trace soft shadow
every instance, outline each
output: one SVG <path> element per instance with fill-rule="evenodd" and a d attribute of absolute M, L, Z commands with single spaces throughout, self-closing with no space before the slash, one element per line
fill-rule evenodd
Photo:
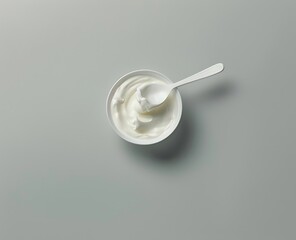
<path fill-rule="evenodd" d="M 237 90 L 233 80 L 223 79 L 214 85 L 209 86 L 193 96 L 191 95 L 182 98 L 183 106 L 183 112 L 181 120 L 176 130 L 166 139 L 159 143 L 147 146 L 137 145 L 128 142 L 122 141 L 126 146 L 127 149 L 142 159 L 149 159 L 149 161 L 166 164 L 174 164 L 188 160 L 187 156 L 193 152 L 195 152 L 199 149 L 202 138 L 202 128 L 198 119 L 198 106 L 212 102 L 219 101 L 232 94 Z"/>
<path fill-rule="evenodd" d="M 132 144 L 125 141 L 126 146 L 129 150 L 133 152 L 141 158 L 148 158 L 153 161 L 157 161 L 158 163 L 162 163 L 167 164 L 176 162 L 186 160 L 184 157 L 189 149 L 189 147 L 193 141 L 194 136 L 196 135 L 196 131 L 198 127 L 198 123 L 194 119 L 192 115 L 190 114 L 189 109 L 190 106 L 183 101 L 183 112 L 182 117 L 178 126 L 174 132 L 166 139 L 159 143 L 145 146 Z M 196 143 L 196 139 L 194 142 Z"/>
<path fill-rule="evenodd" d="M 212 102 L 221 100 L 234 94 L 237 90 L 237 86 L 235 82 L 230 79 L 222 79 L 214 85 L 211 85 L 207 87 L 208 88 L 202 90 L 202 92 L 198 92 L 195 96 L 194 100 L 197 100 L 200 104 Z M 193 96 L 188 96 L 191 97 Z"/>

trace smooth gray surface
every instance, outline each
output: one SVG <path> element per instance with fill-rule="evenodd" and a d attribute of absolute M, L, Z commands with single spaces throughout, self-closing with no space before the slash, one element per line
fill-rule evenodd
<path fill-rule="evenodd" d="M 67 1 L 1 0 L 0 5 L 0 234 L 0 239 L 15 240 L 137 239 L 146 240 L 244 239 L 261 240 L 295 239 L 296 207 L 296 155 L 295 138 L 296 108 L 295 54 L 296 30 L 295 1 L 230 1 L 181 1 L 163 0 L 141 1 L 134 0 L 122 1 L 79 0 Z M 218 62 L 223 62 L 226 68 L 223 74 L 181 89 L 184 111 L 183 119 L 176 133 L 163 143 L 148 147 L 140 147 L 125 142 L 117 137 L 108 124 L 105 114 L 105 102 L 108 91 L 120 76 L 132 70 L 143 68 L 158 70 L 176 81 Z"/>

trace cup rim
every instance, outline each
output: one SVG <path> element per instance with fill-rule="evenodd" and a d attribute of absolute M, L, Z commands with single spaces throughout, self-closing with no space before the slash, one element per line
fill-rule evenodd
<path fill-rule="evenodd" d="M 124 132 L 119 130 L 114 123 L 111 112 L 110 111 L 110 107 L 112 99 L 113 94 L 114 94 L 119 86 L 128 78 L 138 75 L 152 75 L 161 77 L 161 79 L 169 83 L 173 83 L 168 77 L 157 71 L 148 69 L 138 69 L 140 70 L 135 70 L 127 73 L 119 78 L 113 85 L 109 91 L 106 102 L 106 112 L 108 120 L 109 123 L 115 132 L 123 139 L 134 144 L 143 145 L 150 145 L 155 144 L 162 141 L 172 134 L 178 126 L 181 119 L 182 113 L 182 101 L 181 96 L 178 90 L 176 89 L 175 88 L 176 100 L 177 98 L 178 111 L 173 126 L 162 134 L 155 138 L 149 139 L 143 139 L 133 138 L 133 137 L 123 133 Z"/>

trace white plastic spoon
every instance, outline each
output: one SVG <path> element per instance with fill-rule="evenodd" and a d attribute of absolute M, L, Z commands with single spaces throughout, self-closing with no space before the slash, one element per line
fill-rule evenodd
<path fill-rule="evenodd" d="M 155 84 L 157 83 L 147 85 L 140 87 L 138 87 L 136 93 L 136 97 L 141 106 L 144 111 L 149 111 L 154 108 L 162 104 L 166 99 L 172 90 L 173 89 L 186 84 L 206 78 L 214 75 L 219 73 L 223 71 L 224 67 L 222 63 L 218 63 L 204 70 L 184 79 L 172 84 Z"/>

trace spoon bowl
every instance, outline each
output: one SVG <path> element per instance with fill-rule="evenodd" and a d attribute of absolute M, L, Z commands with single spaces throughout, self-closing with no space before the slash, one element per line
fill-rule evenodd
<path fill-rule="evenodd" d="M 136 94 L 137 101 L 139 102 L 141 106 L 144 111 L 149 111 L 153 108 L 158 106 L 166 100 L 170 93 L 172 89 L 171 88 L 172 84 L 163 84 L 153 83 L 151 84 L 142 86 L 137 89 Z"/>

